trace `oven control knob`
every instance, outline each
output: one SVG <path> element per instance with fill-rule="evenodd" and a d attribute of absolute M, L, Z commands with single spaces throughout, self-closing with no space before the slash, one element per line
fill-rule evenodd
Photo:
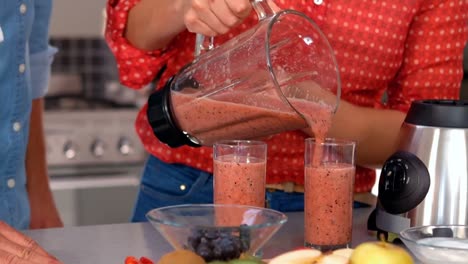
<path fill-rule="evenodd" d="M 105 144 L 102 140 L 98 139 L 97 139 L 92 143 L 91 148 L 91 153 L 96 157 L 101 157 L 104 155 L 105 149 Z"/>
<path fill-rule="evenodd" d="M 132 153 L 133 151 L 133 147 L 129 139 L 122 137 L 119 141 L 118 145 L 118 149 L 121 154 L 124 155 L 128 155 Z"/>
<path fill-rule="evenodd" d="M 63 152 L 66 158 L 70 160 L 76 158 L 76 157 L 78 150 L 77 145 L 70 141 L 68 141 L 64 144 L 63 151 Z"/>

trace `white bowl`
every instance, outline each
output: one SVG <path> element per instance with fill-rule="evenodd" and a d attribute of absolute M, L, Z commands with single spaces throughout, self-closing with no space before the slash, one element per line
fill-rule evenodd
<path fill-rule="evenodd" d="M 409 250 L 421 261 L 426 264 L 455 264 L 468 263 L 468 226 L 460 225 L 436 225 L 432 226 L 413 227 L 405 230 L 400 233 L 400 238 Z"/>

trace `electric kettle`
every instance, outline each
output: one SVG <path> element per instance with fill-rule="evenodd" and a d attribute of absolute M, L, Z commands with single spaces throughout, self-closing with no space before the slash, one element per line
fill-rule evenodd
<path fill-rule="evenodd" d="M 210 146 L 216 141 L 234 139 L 258 139 L 286 131 L 309 128 L 313 125 L 312 130 L 321 130 L 331 122 L 331 117 L 337 109 L 341 91 L 338 67 L 332 49 L 324 35 L 313 21 L 302 13 L 292 10 L 274 11 L 267 0 L 250 0 L 260 21 L 257 25 L 219 46 L 210 48 L 187 65 L 168 81 L 164 87 L 151 95 L 148 100 L 147 117 L 155 135 L 160 141 L 171 147 L 188 146 Z M 195 49 L 197 54 L 200 49 L 198 44 Z"/>
<path fill-rule="evenodd" d="M 424 100 L 413 102 L 400 131 L 398 151 L 391 156 L 385 163 L 381 171 L 377 205 L 369 220 L 370 228 L 380 232 L 397 234 L 404 229 L 415 226 L 434 225 L 468 225 L 468 102 L 449 100 Z"/>

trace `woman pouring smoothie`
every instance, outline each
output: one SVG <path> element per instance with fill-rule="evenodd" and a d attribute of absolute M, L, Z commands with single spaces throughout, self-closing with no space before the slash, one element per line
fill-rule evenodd
<path fill-rule="evenodd" d="M 466 1 L 444 0 L 425 0 L 389 2 L 368 0 L 364 6 L 360 0 L 338 1 L 334 0 L 310 1 L 276 0 L 275 4 L 282 9 L 294 9 L 306 14 L 316 22 L 330 42 L 338 62 L 342 85 L 341 105 L 334 116 L 327 136 L 357 141 L 356 192 L 369 192 L 375 181 L 374 170 L 364 168 L 381 164 L 394 151 L 398 131 L 411 102 L 416 99 L 431 98 L 458 99 L 462 73 L 462 53 L 467 37 Z M 258 23 L 248 0 L 109 0 L 107 8 L 108 19 L 106 30 L 106 39 L 117 59 L 121 83 L 125 85 L 137 89 L 150 83 L 156 75 L 161 74 L 158 86 L 162 85 L 185 65 L 193 60 L 193 49 L 195 42 L 195 33 L 216 37 L 215 44 L 219 45 Z M 196 148 L 188 147 L 171 148 L 160 142 L 153 134 L 147 119 L 145 106 L 137 117 L 136 130 L 150 155 L 145 168 L 133 218 L 134 221 L 145 221 L 145 213 L 155 207 L 184 203 L 213 203 L 212 171 L 213 167 L 212 149 L 207 147 Z M 283 211 L 303 210 L 304 156 L 304 139 L 313 136 L 301 131 L 291 131 L 268 138 L 267 187 L 266 198 L 268 207 Z"/>

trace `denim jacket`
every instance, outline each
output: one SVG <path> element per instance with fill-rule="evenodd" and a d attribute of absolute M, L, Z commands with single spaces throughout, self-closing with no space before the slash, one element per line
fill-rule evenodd
<path fill-rule="evenodd" d="M 52 0 L 0 0 L 0 219 L 17 228 L 22 229 L 28 228 L 30 220 L 30 211 L 26 185 L 25 156 L 28 142 L 30 113 L 33 99 L 41 97 L 46 93 L 50 71 L 50 67 L 55 50 L 48 45 L 48 33 L 52 4 Z"/>

